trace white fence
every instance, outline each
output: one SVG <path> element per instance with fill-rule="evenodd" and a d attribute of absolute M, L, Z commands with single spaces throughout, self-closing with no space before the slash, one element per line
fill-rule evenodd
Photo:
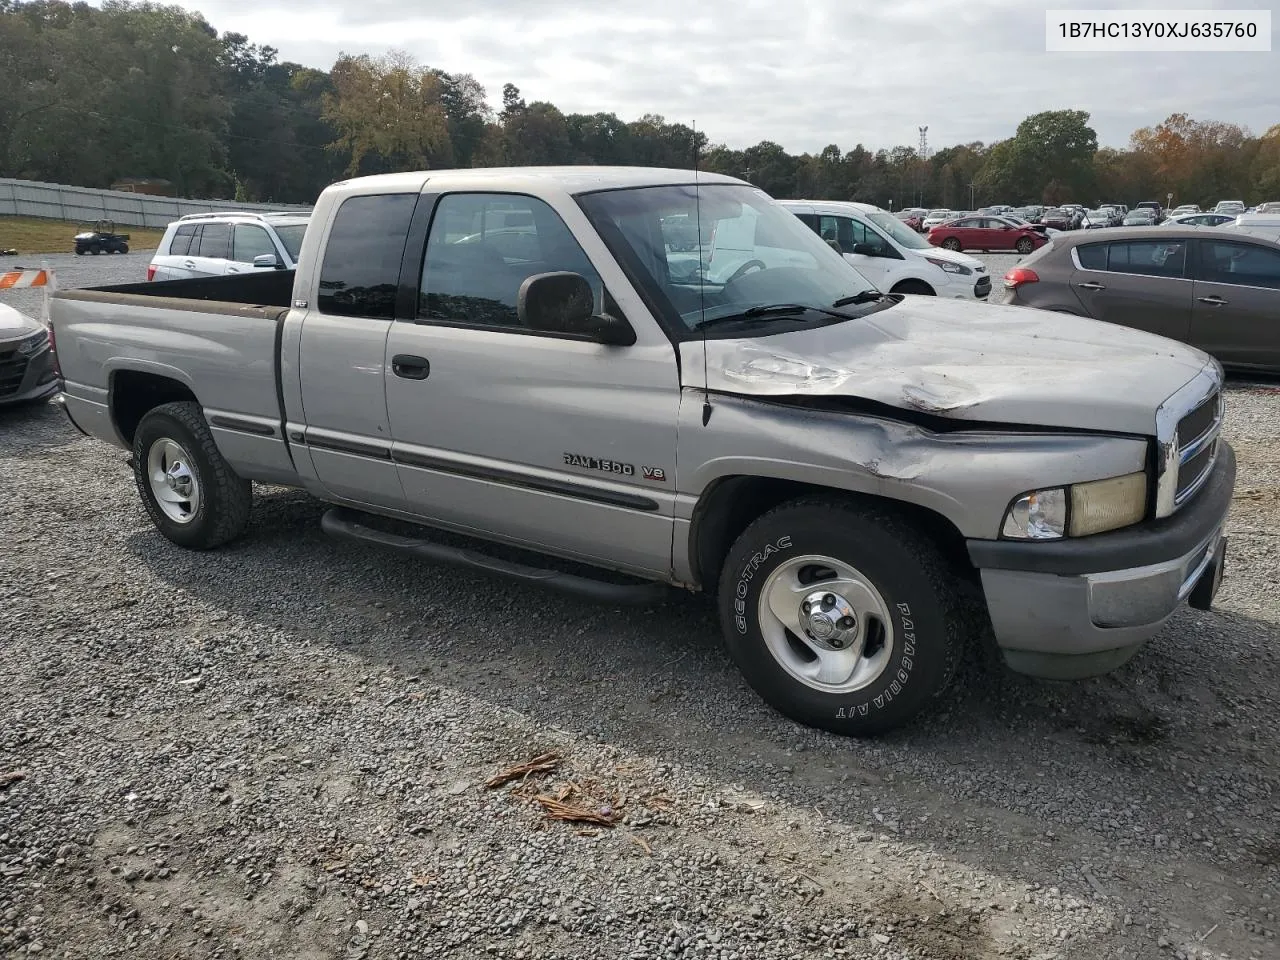
<path fill-rule="evenodd" d="M 0 178 L 0 216 L 20 216 L 79 222 L 109 219 L 120 225 L 162 228 L 182 215 L 223 210 L 292 211 L 309 212 L 311 205 L 243 203 L 232 201 L 181 199 L 12 179 Z"/>

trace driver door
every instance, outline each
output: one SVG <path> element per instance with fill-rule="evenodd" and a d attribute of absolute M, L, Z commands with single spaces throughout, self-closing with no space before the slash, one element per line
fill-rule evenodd
<path fill-rule="evenodd" d="M 548 203 L 528 195 L 495 193 L 443 193 L 433 205 L 425 195 L 418 212 L 430 218 L 425 251 L 410 254 L 421 269 L 415 312 L 393 323 L 385 346 L 386 398 L 394 460 L 409 508 L 421 517 L 452 528 L 634 572 L 662 576 L 670 574 L 675 497 L 675 459 L 680 387 L 673 347 L 654 325 L 637 330 L 639 340 L 631 346 L 612 346 L 524 327 L 517 311 L 518 291 L 529 276 L 565 270 L 583 275 L 594 288 L 599 311 L 607 297 L 602 277 L 560 216 Z M 519 216 L 520 227 L 495 226 Z"/>

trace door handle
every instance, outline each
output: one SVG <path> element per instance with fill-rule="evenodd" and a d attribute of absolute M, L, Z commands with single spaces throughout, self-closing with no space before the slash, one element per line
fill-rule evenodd
<path fill-rule="evenodd" d="M 1089 281 L 1091 282 L 1084 282 L 1076 284 L 1079 288 L 1093 291 L 1106 289 L 1105 285 L 1095 282 Z"/>
<path fill-rule="evenodd" d="M 1205 297 L 1197 298 L 1198 302 L 1213 306 L 1219 306 L 1226 305 L 1230 302 L 1218 296 Z"/>
<path fill-rule="evenodd" d="M 239 268 L 233 267 L 228 267 L 228 274 L 235 274 L 240 272 Z"/>
<path fill-rule="evenodd" d="M 412 355 L 401 354 L 393 356 L 392 363 L 392 371 L 397 377 L 414 380 L 424 380 L 429 376 L 430 370 L 429 361 L 423 357 Z"/>
<path fill-rule="evenodd" d="M 183 266 L 189 268 L 194 268 L 196 263 L 192 260 L 186 260 L 183 262 Z"/>

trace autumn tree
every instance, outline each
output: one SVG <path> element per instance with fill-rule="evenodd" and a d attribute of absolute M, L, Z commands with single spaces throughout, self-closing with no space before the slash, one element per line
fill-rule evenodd
<path fill-rule="evenodd" d="M 448 120 L 443 100 L 444 89 L 436 72 L 419 64 L 413 56 L 400 51 L 393 51 L 381 57 L 340 55 L 331 72 L 335 91 L 323 97 L 325 120 L 332 124 L 338 135 L 330 147 L 349 155 L 347 175 L 410 169 L 427 169 L 438 165 L 438 161 L 450 155 Z"/>

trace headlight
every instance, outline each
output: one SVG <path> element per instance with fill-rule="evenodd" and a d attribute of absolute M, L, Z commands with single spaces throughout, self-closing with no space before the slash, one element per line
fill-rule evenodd
<path fill-rule="evenodd" d="M 945 272 L 962 275 L 968 275 L 972 272 L 969 267 L 958 264 L 948 261 L 931 257 L 925 257 L 930 263 L 940 268 Z"/>
<path fill-rule="evenodd" d="M 1007 511 L 1001 532 L 1005 538 L 1031 540 L 1057 539 L 1065 536 L 1080 537 L 1122 528 L 1139 522 L 1146 516 L 1148 479 L 1146 473 L 1138 472 L 1114 478 L 1029 492 L 1015 499 Z"/>
<path fill-rule="evenodd" d="M 34 353 L 48 342 L 48 332 L 45 330 L 41 330 L 36 333 L 26 338 L 19 344 L 17 349 L 20 354 L 27 355 Z"/>

